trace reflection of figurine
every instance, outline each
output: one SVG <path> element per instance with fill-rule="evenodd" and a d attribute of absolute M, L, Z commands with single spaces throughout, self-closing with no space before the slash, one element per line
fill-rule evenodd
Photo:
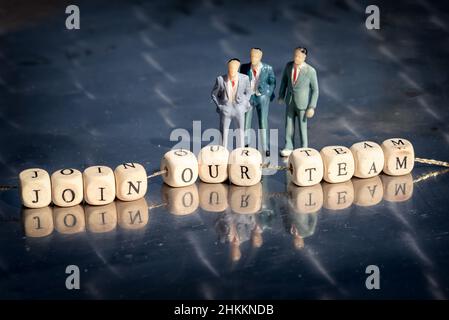
<path fill-rule="evenodd" d="M 297 47 L 294 52 L 294 61 L 288 62 L 285 66 L 279 91 L 279 103 L 285 102 L 287 106 L 285 125 L 286 129 L 286 135 L 285 146 L 280 155 L 285 157 L 290 155 L 294 147 L 294 140 L 295 120 L 297 119 L 299 123 L 301 142 L 301 147 L 308 147 L 307 128 L 307 118 L 313 117 L 317 103 L 319 92 L 316 71 L 313 67 L 306 63 L 307 49 L 302 47 Z"/>
<path fill-rule="evenodd" d="M 248 76 L 238 72 L 240 65 L 240 60 L 233 58 L 228 61 L 228 72 L 226 75 L 218 76 L 211 94 L 213 102 L 216 104 L 218 113 L 220 113 L 220 127 L 223 140 L 223 146 L 227 147 L 228 135 L 229 127 L 232 119 L 234 119 L 239 134 L 238 135 L 239 140 L 238 145 L 240 147 L 244 147 L 244 126 L 245 114 L 251 107 L 249 101 L 251 94 L 250 82 Z"/>
<path fill-rule="evenodd" d="M 251 93 L 250 104 L 257 110 L 259 128 L 261 131 L 261 135 L 262 147 L 267 157 L 271 154 L 269 153 L 268 120 L 269 104 L 275 97 L 274 91 L 276 84 L 276 79 L 272 67 L 269 65 L 261 62 L 262 56 L 263 54 L 261 48 L 252 48 L 250 52 L 250 58 L 251 62 L 241 66 L 240 72 L 249 76 L 251 88 Z M 249 145 L 251 142 L 251 136 L 249 130 L 252 126 L 252 121 L 253 109 L 251 108 L 245 115 L 246 144 Z"/>

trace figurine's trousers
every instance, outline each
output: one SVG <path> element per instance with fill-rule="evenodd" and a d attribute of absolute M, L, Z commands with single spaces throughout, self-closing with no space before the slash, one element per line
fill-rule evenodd
<path fill-rule="evenodd" d="M 287 109 L 285 123 L 286 132 L 285 135 L 285 149 L 294 150 L 294 145 L 295 123 L 297 119 L 299 124 L 300 136 L 301 142 L 300 147 L 308 147 L 307 124 L 307 117 L 305 116 L 306 110 L 301 110 L 297 108 L 295 102 L 293 101 L 287 105 Z"/>
<path fill-rule="evenodd" d="M 260 131 L 261 135 L 261 139 L 262 149 L 267 152 L 268 148 L 268 144 L 269 140 L 268 131 L 268 120 L 269 106 L 270 100 L 268 96 L 264 95 L 259 96 L 253 95 L 251 101 L 253 102 L 252 107 L 245 115 L 246 144 L 250 145 L 251 141 L 251 133 L 253 110 L 255 109 L 257 113 L 258 119 L 258 124 Z"/>
<path fill-rule="evenodd" d="M 234 124 L 236 128 L 237 132 L 237 147 L 244 147 L 244 132 L 245 113 L 239 110 L 233 106 L 228 106 L 229 109 L 227 113 L 221 112 L 220 115 L 220 129 L 222 136 L 223 146 L 227 148 L 228 144 L 229 129 L 231 121 L 234 120 Z"/>

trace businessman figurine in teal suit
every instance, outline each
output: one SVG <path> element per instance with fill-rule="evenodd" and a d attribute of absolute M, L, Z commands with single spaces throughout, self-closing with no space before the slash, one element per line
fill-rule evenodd
<path fill-rule="evenodd" d="M 261 132 L 261 144 L 266 156 L 270 156 L 269 146 L 268 125 L 268 119 L 269 105 L 275 96 L 274 92 L 276 85 L 276 79 L 272 67 L 269 65 L 261 62 L 263 51 L 259 48 L 252 48 L 250 52 L 250 63 L 244 64 L 240 67 L 240 72 L 248 76 L 250 81 L 251 89 L 252 94 L 250 98 L 250 103 L 253 108 L 249 109 L 245 116 L 246 146 L 251 143 L 251 138 L 250 131 L 252 124 L 253 109 L 257 110 L 259 128 Z"/>
<path fill-rule="evenodd" d="M 279 98 L 278 102 L 281 104 L 285 102 L 287 107 L 286 113 L 285 124 L 286 131 L 285 146 L 280 153 L 282 157 L 288 157 L 293 150 L 294 146 L 295 121 L 298 120 L 299 124 L 301 143 L 301 147 L 308 147 L 307 126 L 307 118 L 313 117 L 319 95 L 319 91 L 316 70 L 311 66 L 305 62 L 307 55 L 307 49 L 303 47 L 297 47 L 294 51 L 294 60 L 287 63 L 284 69 L 279 90 Z"/>

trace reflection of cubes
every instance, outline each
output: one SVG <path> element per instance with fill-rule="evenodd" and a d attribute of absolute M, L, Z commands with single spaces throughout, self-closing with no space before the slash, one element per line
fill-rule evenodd
<path fill-rule="evenodd" d="M 101 206 L 97 206 L 85 205 L 85 212 L 87 229 L 91 232 L 96 233 L 102 233 L 111 231 L 115 229 L 117 224 L 117 213 L 115 201 L 106 205 Z"/>
<path fill-rule="evenodd" d="M 385 158 L 383 172 L 389 175 L 396 176 L 403 175 L 407 174 L 411 172 L 414 166 L 414 149 L 412 144 L 408 140 L 400 138 L 392 138 L 384 141 L 381 146 L 384 153 Z"/>
<path fill-rule="evenodd" d="M 114 172 L 115 178 L 116 188 L 116 192 L 117 198 L 123 201 L 132 201 L 140 199 L 144 197 L 146 193 L 147 189 L 147 175 L 146 171 L 143 166 L 137 163 L 123 163 L 115 168 Z"/>
<path fill-rule="evenodd" d="M 375 205 L 382 201 L 383 195 L 383 187 L 381 179 L 379 176 L 375 176 L 375 177 L 364 179 L 355 178 L 351 180 L 353 184 L 354 190 L 354 204 L 361 206 L 370 206 Z"/>
<path fill-rule="evenodd" d="M 258 182 L 258 184 L 251 186 L 246 187 L 240 186 L 231 185 L 229 190 L 230 196 L 230 206 L 232 211 L 239 214 L 253 214 L 259 212 L 262 206 L 262 184 Z"/>
<path fill-rule="evenodd" d="M 48 206 L 41 208 L 28 209 L 28 208 L 23 209 L 22 214 L 25 233 L 26 237 L 44 237 L 52 233 L 54 229 L 53 217 L 52 208 Z"/>
<path fill-rule="evenodd" d="M 194 154 L 188 150 L 182 149 L 178 149 L 176 150 L 172 150 L 166 153 L 162 158 L 160 166 L 160 170 L 167 170 L 167 172 L 162 175 L 164 182 L 168 185 L 172 187 L 182 187 L 190 185 L 196 182 L 198 175 L 198 162 Z"/>
<path fill-rule="evenodd" d="M 148 205 L 145 199 L 146 198 L 142 198 L 134 201 L 116 201 L 117 218 L 118 224 L 121 228 L 131 230 L 141 229 L 147 225 L 149 221 L 149 210 Z"/>
<path fill-rule="evenodd" d="M 292 174 L 292 180 L 296 185 L 301 186 L 309 186 L 317 184 L 323 179 L 323 162 L 320 154 L 317 150 L 310 148 L 300 148 L 294 150 L 289 157 L 288 164 L 290 170 Z"/>
<path fill-rule="evenodd" d="M 198 170 L 200 179 L 204 182 L 211 183 L 221 183 L 227 180 L 228 176 L 228 165 L 229 151 L 222 146 L 216 145 L 210 145 L 212 146 L 207 146 L 201 149 L 200 153 L 198 155 Z"/>
<path fill-rule="evenodd" d="M 84 198 L 87 203 L 91 205 L 105 205 L 110 203 L 114 201 L 116 194 L 115 178 L 114 173 L 111 168 L 104 166 L 92 166 L 85 169 L 83 173 L 84 191 Z"/>
<path fill-rule="evenodd" d="M 54 222 L 55 228 L 59 233 L 66 234 L 72 234 L 79 233 L 85 231 L 85 218 L 83 206 L 77 205 L 70 207 L 54 207 L 53 212 Z"/>
<path fill-rule="evenodd" d="M 350 207 L 353 202 L 354 198 L 354 190 L 353 185 L 351 180 L 345 182 L 334 184 L 327 183 L 323 183 L 323 199 L 324 197 L 323 207 L 330 210 L 341 210 Z"/>
<path fill-rule="evenodd" d="M 66 169 L 58 170 L 51 175 L 52 195 L 53 203 L 58 206 L 63 207 L 67 207 L 76 205 L 80 204 L 83 199 L 83 184 L 82 173 L 75 169 L 68 168 Z"/>
<path fill-rule="evenodd" d="M 380 174 L 383 169 L 384 163 L 384 156 L 382 148 L 377 143 L 369 141 L 365 141 L 353 144 L 350 149 L 352 153 L 354 158 L 355 166 L 354 176 L 360 178 L 369 178 Z"/>
<path fill-rule="evenodd" d="M 290 205 L 294 211 L 300 214 L 305 214 L 314 213 L 320 210 L 323 204 L 323 192 L 321 184 L 317 184 L 312 186 L 303 187 L 299 187 L 292 183 L 290 183 L 287 188 L 288 192 L 288 196 Z"/>
<path fill-rule="evenodd" d="M 333 183 L 338 183 L 347 181 L 351 179 L 354 173 L 354 160 L 353 156 L 351 152 L 347 147 L 341 146 L 328 146 L 323 148 L 320 152 L 323 162 L 324 168 L 324 172 L 323 177 L 326 182 Z"/>
<path fill-rule="evenodd" d="M 184 187 L 175 188 L 164 184 L 162 187 L 162 196 L 163 202 L 165 202 L 167 206 L 166 207 L 169 212 L 175 215 L 187 215 L 192 213 L 196 211 L 199 205 L 199 200 L 198 189 L 196 184 L 189 185 Z"/>
<path fill-rule="evenodd" d="M 261 181 L 262 173 L 262 157 L 260 153 L 257 149 L 251 148 L 238 148 L 233 150 L 230 155 L 229 159 L 228 170 L 229 178 L 232 184 L 240 186 L 251 186 L 256 184 Z"/>
<path fill-rule="evenodd" d="M 36 168 L 23 170 L 19 175 L 20 189 L 20 194 L 23 205 L 29 208 L 42 208 L 48 206 L 51 202 L 52 198 L 52 194 L 50 178 L 48 173 L 44 170 Z"/>
<path fill-rule="evenodd" d="M 403 176 L 390 176 L 382 174 L 381 177 L 383 185 L 384 191 L 384 200 L 392 202 L 401 202 L 410 199 L 413 193 L 413 189 L 414 187 L 413 182 L 413 178 L 411 174 L 401 175 Z"/>
<path fill-rule="evenodd" d="M 199 197 L 200 207 L 204 210 L 210 212 L 221 212 L 225 211 L 228 207 L 228 186 L 221 183 L 213 184 L 201 182 L 199 185 Z"/>

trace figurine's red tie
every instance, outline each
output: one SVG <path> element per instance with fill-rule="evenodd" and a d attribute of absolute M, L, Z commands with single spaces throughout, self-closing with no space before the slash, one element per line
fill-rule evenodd
<path fill-rule="evenodd" d="M 254 77 L 255 79 L 257 75 L 257 70 L 256 69 L 252 69 Z"/>
<path fill-rule="evenodd" d="M 297 69 L 298 69 L 295 65 L 294 70 L 293 79 L 293 83 L 296 84 L 297 80 Z"/>
<path fill-rule="evenodd" d="M 235 81 L 233 79 L 231 82 L 232 84 L 233 89 L 235 85 Z"/>

